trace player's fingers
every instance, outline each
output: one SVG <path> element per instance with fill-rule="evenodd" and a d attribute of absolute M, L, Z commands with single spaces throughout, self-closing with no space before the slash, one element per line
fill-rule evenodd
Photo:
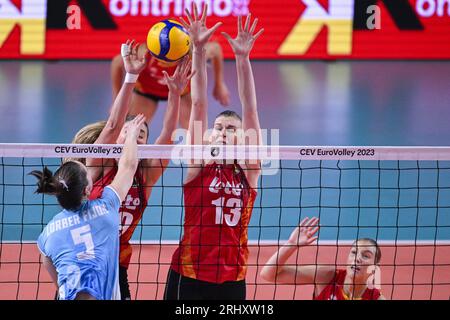
<path fill-rule="evenodd" d="M 254 41 L 264 32 L 264 29 L 262 29 L 258 31 L 253 38 L 253 42 Z"/>
<path fill-rule="evenodd" d="M 125 60 L 128 56 L 129 58 L 130 50 L 129 45 L 127 44 L 122 44 L 121 47 L 121 55 Z"/>
<path fill-rule="evenodd" d="M 310 218 L 306 217 L 302 220 L 301 221 L 299 225 L 302 226 L 304 226 L 306 222 L 307 223 L 309 219 Z"/>
<path fill-rule="evenodd" d="M 134 45 L 133 49 L 137 54 L 138 49 L 141 44 L 138 42 Z"/>
<path fill-rule="evenodd" d="M 182 16 L 181 18 L 180 16 L 180 22 L 187 31 L 189 29 L 189 25 Z"/>
<path fill-rule="evenodd" d="M 238 32 L 241 32 L 242 30 L 242 17 L 240 16 L 238 16 L 238 22 L 237 20 L 238 28 Z"/>
<path fill-rule="evenodd" d="M 193 4 L 193 12 L 195 21 L 196 21 L 200 20 L 198 18 L 198 10 L 197 5 L 194 1 Z"/>
<path fill-rule="evenodd" d="M 131 124 L 131 128 L 134 128 L 135 129 L 139 127 L 142 123 L 142 119 L 146 117 L 143 116 L 143 114 L 138 114 L 138 116 L 137 114 L 133 120 L 132 120 Z"/>
<path fill-rule="evenodd" d="M 314 225 L 315 225 L 318 220 L 318 218 L 316 217 L 314 217 L 310 219 L 305 225 L 307 227 Z"/>
<path fill-rule="evenodd" d="M 316 234 L 319 229 L 319 226 L 316 227 L 312 229 L 309 230 L 311 231 L 309 231 L 311 235 L 312 235 Z"/>
<path fill-rule="evenodd" d="M 194 75 L 195 75 L 197 71 L 195 70 L 193 70 L 187 77 L 188 82 L 190 80 L 191 80 Z"/>
<path fill-rule="evenodd" d="M 251 18 L 251 13 L 249 13 L 246 18 L 245 24 L 243 29 L 244 31 L 248 31 L 249 25 Z"/>
<path fill-rule="evenodd" d="M 145 122 L 145 118 L 146 119 L 144 114 L 140 114 L 139 117 L 138 124 L 137 122 L 137 127 L 139 127 Z"/>
<path fill-rule="evenodd" d="M 204 25 L 206 22 L 207 12 L 208 6 L 206 2 L 205 1 L 203 8 L 202 17 L 201 16 L 201 21 Z"/>
<path fill-rule="evenodd" d="M 186 62 L 186 66 L 185 64 L 183 71 L 184 70 L 183 75 L 184 77 L 188 77 L 186 76 L 188 75 L 192 68 L 192 64 L 189 58 L 188 60 L 187 58 Z"/>
<path fill-rule="evenodd" d="M 170 79 L 170 78 L 167 72 L 163 70 L 162 72 L 164 77 L 166 81 Z"/>
<path fill-rule="evenodd" d="M 132 56 L 134 60 L 136 58 L 137 54 L 137 50 L 135 48 L 131 48 L 130 51 L 130 57 Z"/>
<path fill-rule="evenodd" d="M 173 75 L 174 78 L 178 77 L 178 75 L 179 75 L 183 76 L 184 72 L 185 64 L 185 58 L 182 58 L 180 62 L 178 64 Z"/>
<path fill-rule="evenodd" d="M 185 11 L 185 13 L 189 22 L 189 24 L 192 24 L 193 22 L 193 18 L 189 10 L 186 8 Z"/>
<path fill-rule="evenodd" d="M 257 23 L 258 23 L 258 18 L 256 18 L 253 23 L 249 31 L 250 34 L 253 34 L 254 30 L 255 31 Z"/>
<path fill-rule="evenodd" d="M 213 27 L 209 29 L 207 33 L 207 37 L 210 37 L 222 24 L 222 22 L 217 22 Z"/>

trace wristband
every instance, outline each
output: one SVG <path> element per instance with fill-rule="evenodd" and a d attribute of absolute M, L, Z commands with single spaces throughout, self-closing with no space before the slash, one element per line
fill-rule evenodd
<path fill-rule="evenodd" d="M 124 82 L 127 83 L 136 83 L 137 80 L 139 76 L 139 74 L 135 74 L 127 73 L 126 74 Z"/>

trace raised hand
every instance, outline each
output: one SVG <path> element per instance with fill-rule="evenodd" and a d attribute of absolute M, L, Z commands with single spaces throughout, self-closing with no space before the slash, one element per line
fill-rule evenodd
<path fill-rule="evenodd" d="M 143 123 L 144 125 L 145 120 L 145 116 L 142 114 L 138 114 L 133 120 L 128 123 L 127 130 L 126 129 L 127 138 L 131 138 L 134 141 L 136 141 L 140 133 L 140 128 Z"/>
<path fill-rule="evenodd" d="M 304 246 L 308 245 L 316 241 L 318 237 L 315 235 L 319 229 L 319 219 L 316 217 L 310 219 L 307 217 L 302 220 L 298 227 L 292 232 L 288 241 L 288 245 Z"/>
<path fill-rule="evenodd" d="M 135 43 L 135 40 L 126 40 L 126 48 L 124 45 L 122 55 L 125 69 L 127 73 L 135 74 L 139 74 L 146 66 L 149 58 L 149 53 L 145 54 L 143 58 L 141 59 L 138 58 L 138 49 L 140 45 L 139 43 Z"/>
<path fill-rule="evenodd" d="M 201 18 L 199 18 L 198 13 L 197 7 L 195 2 L 193 2 L 193 16 L 186 7 L 185 11 L 189 24 L 182 18 L 180 18 L 181 22 L 186 29 L 189 33 L 192 44 L 193 43 L 194 47 L 201 48 L 206 44 L 212 35 L 223 22 L 218 22 L 211 28 L 206 28 L 206 23 L 207 9 L 208 7 L 206 3 L 204 4 Z"/>
<path fill-rule="evenodd" d="M 191 68 L 192 64 L 189 56 L 185 56 L 181 62 L 178 65 L 173 75 L 169 76 L 166 71 L 162 71 L 164 76 L 164 81 L 167 85 L 172 93 L 179 95 L 181 95 L 189 81 L 195 73 L 195 71 L 190 73 Z"/>
<path fill-rule="evenodd" d="M 251 14 L 248 14 L 246 20 L 244 27 L 242 25 L 242 17 L 238 15 L 238 31 L 237 35 L 235 39 L 231 38 L 231 36 L 224 32 L 221 34 L 227 39 L 230 44 L 235 55 L 248 56 L 252 48 L 254 43 L 259 36 L 263 33 L 264 29 L 260 29 L 256 34 L 254 34 L 258 21 L 257 17 L 253 22 L 252 26 L 249 29 L 251 18 Z"/>

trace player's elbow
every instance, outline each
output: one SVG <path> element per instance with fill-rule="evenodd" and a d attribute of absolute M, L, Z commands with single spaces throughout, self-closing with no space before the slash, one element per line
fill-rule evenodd
<path fill-rule="evenodd" d="M 260 273 L 261 278 L 268 282 L 275 282 L 276 278 L 276 271 L 275 273 L 272 266 L 266 266 L 268 265 L 264 266 Z"/>

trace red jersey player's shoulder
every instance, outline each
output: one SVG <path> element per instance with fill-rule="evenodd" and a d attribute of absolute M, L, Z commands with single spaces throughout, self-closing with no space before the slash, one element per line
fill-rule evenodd
<path fill-rule="evenodd" d="M 114 166 L 107 171 L 105 170 L 104 174 L 97 179 L 97 180 L 93 182 L 93 186 L 90 194 L 89 197 L 90 200 L 96 199 L 101 197 L 104 188 L 112 182 L 117 172 L 117 168 L 118 167 Z"/>
<path fill-rule="evenodd" d="M 341 281 L 343 282 L 346 276 L 346 272 L 347 273 L 345 269 L 336 269 L 335 272 L 335 281 L 337 281 L 337 282 Z"/>

